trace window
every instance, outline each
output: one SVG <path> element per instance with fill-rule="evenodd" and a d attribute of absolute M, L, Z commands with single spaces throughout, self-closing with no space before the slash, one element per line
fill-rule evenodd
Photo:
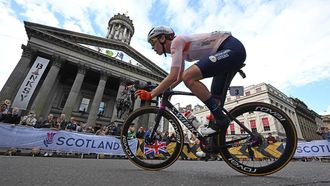
<path fill-rule="evenodd" d="M 256 120 L 250 120 L 250 124 L 252 132 L 257 132 L 256 124 Z"/>
<path fill-rule="evenodd" d="M 87 98 L 83 98 L 80 105 L 79 110 L 79 111 L 86 112 L 87 112 L 88 106 L 90 101 L 91 100 Z"/>
<path fill-rule="evenodd" d="M 230 102 L 231 100 L 231 98 L 229 96 L 227 99 L 227 102 Z"/>
<path fill-rule="evenodd" d="M 246 132 L 242 127 L 240 128 L 241 134 L 245 134 Z M 244 125 L 244 122 L 239 122 L 243 125 Z"/>
<path fill-rule="evenodd" d="M 266 117 L 262 118 L 262 120 L 263 126 L 265 131 L 270 131 L 269 121 L 267 117 Z"/>
<path fill-rule="evenodd" d="M 261 87 L 258 87 L 256 90 L 257 93 L 261 92 Z"/>
<path fill-rule="evenodd" d="M 235 128 L 233 123 L 231 123 L 230 126 L 230 130 L 232 135 L 236 134 L 235 133 Z"/>
<path fill-rule="evenodd" d="M 250 91 L 249 91 L 245 92 L 246 97 L 247 96 L 250 96 L 251 95 Z"/>

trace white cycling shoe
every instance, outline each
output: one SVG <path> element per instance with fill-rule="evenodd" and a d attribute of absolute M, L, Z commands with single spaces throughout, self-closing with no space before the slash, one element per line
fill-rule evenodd
<path fill-rule="evenodd" d="M 201 126 L 199 132 L 200 130 L 200 133 L 204 136 L 208 136 L 213 134 L 217 132 L 217 131 L 209 127 L 205 126 Z"/>
<path fill-rule="evenodd" d="M 206 157 L 206 153 L 202 151 L 198 151 L 197 153 L 196 151 L 196 156 L 200 158 L 202 158 Z"/>

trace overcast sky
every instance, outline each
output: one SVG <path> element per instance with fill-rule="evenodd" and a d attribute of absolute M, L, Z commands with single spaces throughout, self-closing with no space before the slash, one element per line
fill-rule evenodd
<path fill-rule="evenodd" d="M 320 114 L 330 113 L 330 31 L 330 0 L 277 0 L 273 1 L 259 0 L 209 0 L 205 1 L 169 0 L 152 1 L 148 0 L 82 0 L 78 1 L 68 0 L 0 0 L 0 45 L 1 49 L 0 88 L 2 88 L 21 56 L 21 44 L 27 44 L 27 37 L 24 29 L 23 20 L 98 36 L 105 37 L 107 30 L 107 24 L 110 18 L 118 13 L 126 13 L 133 21 L 135 32 L 130 45 L 168 72 L 170 63 L 170 57 L 165 58 L 154 53 L 146 41 L 146 36 L 152 25 L 171 25 L 177 34 L 184 34 L 215 31 L 220 30 L 231 31 L 233 35 L 242 41 L 247 51 L 247 57 L 245 70 L 248 76 L 244 80 L 238 76 L 234 79 L 232 85 L 242 85 L 247 86 L 264 82 L 273 85 L 288 96 L 295 97 L 305 102 L 308 107 Z M 174 102 L 181 102 L 181 106 L 194 102 L 189 99 L 174 99 Z M 209 87 L 210 79 L 203 80 Z M 186 90 L 182 84 L 178 88 L 182 90 Z"/>

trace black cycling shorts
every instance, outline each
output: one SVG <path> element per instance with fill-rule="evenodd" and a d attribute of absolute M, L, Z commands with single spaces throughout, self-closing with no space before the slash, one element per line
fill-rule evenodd
<path fill-rule="evenodd" d="M 233 75 L 228 81 L 228 74 L 240 69 L 246 58 L 246 53 L 245 49 L 243 45 L 239 40 L 232 36 L 228 36 L 219 47 L 216 53 L 206 56 L 205 56 L 195 63 L 199 68 L 202 72 L 203 78 L 213 77 L 211 88 L 211 92 L 213 96 L 220 97 L 224 100 L 231 81 L 233 79 Z M 226 81 L 230 83 L 229 84 L 225 84 Z"/>

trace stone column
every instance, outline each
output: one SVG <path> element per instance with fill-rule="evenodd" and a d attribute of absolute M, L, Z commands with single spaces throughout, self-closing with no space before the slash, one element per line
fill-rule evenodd
<path fill-rule="evenodd" d="M 74 106 L 77 100 L 81 87 L 82 86 L 86 71 L 86 67 L 81 65 L 78 66 L 78 71 L 75 79 L 69 94 L 64 107 L 62 113 L 66 115 L 66 119 L 69 119 L 71 116 L 73 109 Z"/>
<path fill-rule="evenodd" d="M 113 113 L 111 119 L 113 121 L 119 119 L 118 117 L 117 119 L 117 106 L 116 108 L 117 101 L 121 96 L 122 91 L 125 89 L 126 82 L 127 80 L 125 78 L 121 77 L 120 80 L 120 84 L 118 89 L 116 98 L 113 110 Z"/>
<path fill-rule="evenodd" d="M 124 41 L 127 40 L 127 34 L 126 36 L 127 28 L 125 26 L 122 39 L 122 42 L 126 42 Z"/>
<path fill-rule="evenodd" d="M 10 99 L 12 102 L 16 95 L 16 94 L 28 72 L 30 68 L 31 61 L 35 55 L 36 51 L 24 45 L 20 46 L 23 50 L 21 58 L 17 64 L 14 70 L 9 77 L 2 89 L 0 93 L 0 101 L 7 99 Z"/>
<path fill-rule="evenodd" d="M 48 113 L 44 113 L 45 108 L 49 95 L 56 80 L 60 70 L 61 65 L 64 60 L 59 56 L 54 56 L 53 59 L 53 63 L 41 87 L 32 105 L 31 109 L 35 111 L 37 115 L 37 118 L 41 117 L 39 116 L 46 117 L 44 116 Z"/>
<path fill-rule="evenodd" d="M 108 76 L 105 72 L 101 72 L 101 74 L 98 86 L 95 94 L 93 100 L 92 104 L 87 121 L 87 125 L 89 126 L 93 126 L 95 123 L 97 116 L 98 111 L 100 104 L 101 101 L 103 96 L 104 91 Z"/>

